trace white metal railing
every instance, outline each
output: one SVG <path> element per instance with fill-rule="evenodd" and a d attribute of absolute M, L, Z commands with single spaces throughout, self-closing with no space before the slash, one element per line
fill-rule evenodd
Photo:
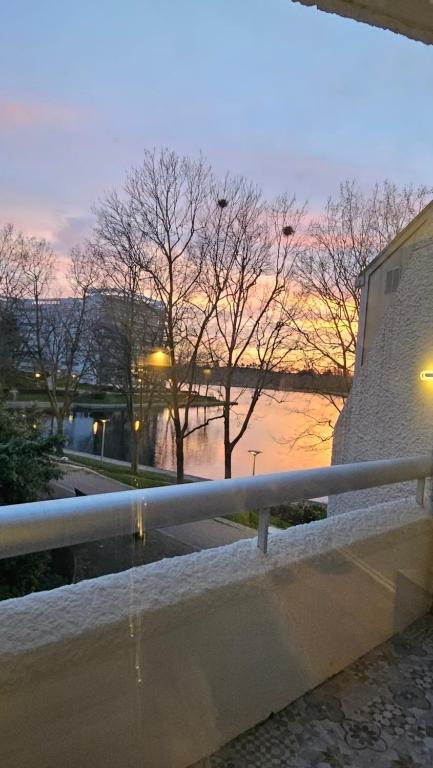
<path fill-rule="evenodd" d="M 268 508 L 275 505 L 409 481 L 417 480 L 416 502 L 424 504 L 425 479 L 433 475 L 432 456 L 419 456 L 407 458 L 338 465 L 330 467 L 216 481 L 211 481 L 94 495 L 5 506 L 0 508 L 0 559 L 12 556 L 92 541 L 113 536 L 193 522 L 254 510 L 259 511 L 258 546 L 266 553 L 270 514 Z"/>

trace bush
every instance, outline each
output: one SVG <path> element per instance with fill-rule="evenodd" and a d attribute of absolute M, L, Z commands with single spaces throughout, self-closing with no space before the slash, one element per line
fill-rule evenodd
<path fill-rule="evenodd" d="M 60 476 L 59 468 L 52 462 L 50 455 L 58 450 L 60 441 L 57 436 L 43 437 L 40 432 L 33 413 L 24 414 L 7 411 L 4 406 L 0 406 L 0 503 L 11 504 L 35 500 L 48 486 L 50 480 Z"/>
<path fill-rule="evenodd" d="M 0 403 L 0 504 L 17 504 L 36 500 L 47 488 L 50 480 L 60 476 L 58 467 L 49 456 L 60 446 L 58 437 L 44 437 L 40 432 L 33 413 L 22 414 L 8 411 Z M 43 552 L 0 560 L 0 600 L 16 597 L 38 590 L 52 588 L 65 583 L 65 578 L 56 562 L 56 556 L 50 552 Z"/>

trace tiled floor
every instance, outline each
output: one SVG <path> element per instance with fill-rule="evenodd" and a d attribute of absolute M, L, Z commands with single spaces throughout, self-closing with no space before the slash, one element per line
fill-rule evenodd
<path fill-rule="evenodd" d="M 240 736 L 202 764 L 208 768 L 364 768 L 433 768 L 433 616 L 429 615 L 418 621 L 401 635 L 386 643 L 310 693 L 301 698 L 265 722 Z"/>

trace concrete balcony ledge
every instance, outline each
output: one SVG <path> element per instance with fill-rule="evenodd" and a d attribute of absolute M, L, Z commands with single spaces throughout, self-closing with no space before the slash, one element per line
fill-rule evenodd
<path fill-rule="evenodd" d="M 3 768 L 26 768 L 88 765 L 97 768 L 148 766 L 152 768 L 185 768 L 215 751 L 229 740 L 268 717 L 401 630 L 427 611 L 431 606 L 432 518 L 411 499 L 339 516 L 271 535 L 268 556 L 257 549 L 254 541 L 247 540 L 225 547 L 164 561 L 117 574 L 0 604 L 0 670 L 2 715 L 0 723 L 0 757 Z"/>

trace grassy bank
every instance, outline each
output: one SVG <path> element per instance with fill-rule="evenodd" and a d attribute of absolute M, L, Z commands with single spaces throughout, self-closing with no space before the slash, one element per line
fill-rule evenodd
<path fill-rule="evenodd" d="M 98 459 L 78 457 L 72 454 L 68 457 L 71 464 L 85 467 L 96 471 L 100 474 L 122 483 L 129 485 L 135 488 L 149 488 L 174 484 L 174 479 L 172 476 L 150 471 L 140 470 L 135 474 L 126 466 L 115 465 L 108 462 L 102 462 Z"/>
<path fill-rule="evenodd" d="M 308 501 L 306 502 L 296 502 L 275 506 L 270 508 L 270 525 L 277 528 L 284 530 L 293 526 L 323 519 L 326 517 L 326 505 Z M 227 518 L 236 523 L 258 529 L 259 513 L 255 511 L 236 514 Z"/>
<path fill-rule="evenodd" d="M 116 406 L 120 408 L 126 408 L 124 395 L 114 393 L 102 393 L 82 392 L 72 400 L 72 406 L 78 406 L 82 405 L 87 407 Z M 18 391 L 16 399 L 17 403 L 36 403 L 41 404 L 50 408 L 50 404 L 47 395 L 42 391 L 37 390 L 33 391 Z M 192 402 L 192 407 L 203 406 L 214 406 L 220 403 L 217 397 L 211 396 L 197 395 Z M 168 407 L 168 402 L 160 397 L 159 399 L 153 399 L 150 409 L 157 408 Z M 181 406 L 185 404 L 187 398 L 180 393 L 179 402 Z M 141 403 L 139 395 L 134 395 L 134 402 L 137 406 Z M 5 400 L 5 406 L 12 405 L 15 401 L 9 398 Z M 147 410 L 148 404 L 144 398 L 143 403 L 143 408 Z M 61 390 L 57 394 L 60 400 L 63 394 Z"/>

